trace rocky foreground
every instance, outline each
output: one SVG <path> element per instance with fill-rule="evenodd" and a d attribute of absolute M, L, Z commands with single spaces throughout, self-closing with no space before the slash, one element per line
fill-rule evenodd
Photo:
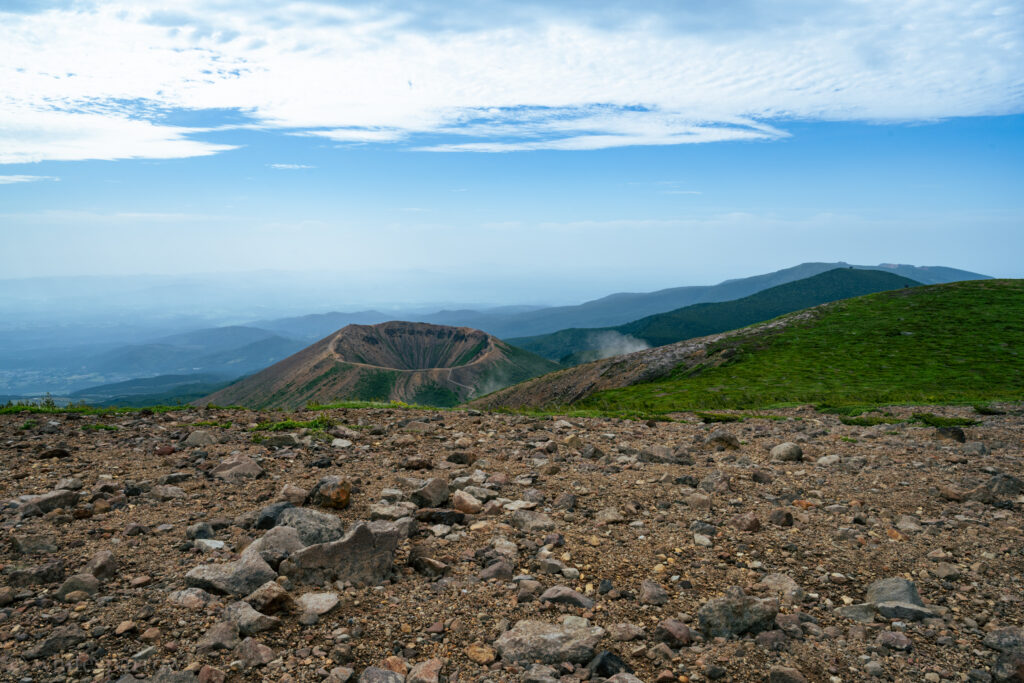
<path fill-rule="evenodd" d="M 1 416 L 0 673 L 4 680 L 301 681 L 749 681 L 1019 681 L 1024 679 L 1024 416 L 987 415 L 980 426 L 943 430 L 905 424 L 853 427 L 806 408 L 719 426 L 686 421 L 663 423 L 387 410 L 329 411 L 334 424 L 326 433 L 250 431 L 259 420 L 317 417 L 200 409 L 169 414 Z M 937 414 L 969 415 L 969 409 L 934 409 Z"/>

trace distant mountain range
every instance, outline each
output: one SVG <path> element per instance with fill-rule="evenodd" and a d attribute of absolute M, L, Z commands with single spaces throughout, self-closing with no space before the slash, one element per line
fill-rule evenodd
<path fill-rule="evenodd" d="M 509 339 L 510 343 L 566 365 L 574 365 L 653 346 L 658 346 L 738 328 L 819 304 L 876 292 L 915 286 L 922 283 L 888 272 L 847 268 L 836 268 L 807 278 L 769 288 L 743 298 L 725 302 L 695 304 L 672 311 L 649 316 L 618 326 L 602 328 L 567 329 L 547 335 Z"/>
<path fill-rule="evenodd" d="M 0 393 L 21 397 L 50 392 L 62 396 L 99 386 L 103 395 L 111 395 L 105 385 L 145 378 L 154 378 L 157 385 L 180 386 L 180 377 L 197 376 L 191 384 L 206 384 L 232 380 L 257 372 L 350 324 L 374 324 L 397 319 L 478 329 L 503 339 L 541 335 L 571 328 L 613 327 L 694 304 L 734 300 L 771 287 L 806 278 L 848 264 L 838 263 L 808 263 L 773 273 L 729 281 L 711 286 L 673 288 L 649 293 L 619 293 L 571 307 L 506 306 L 482 310 L 400 311 L 377 311 L 337 312 L 261 320 L 242 325 L 199 328 L 184 332 L 172 332 L 199 318 L 168 317 L 156 323 L 124 317 L 82 325 L 65 320 L 48 322 L 42 327 L 9 325 L 0 332 Z M 852 268 L 884 271 L 924 283 L 969 279 L 988 279 L 984 275 L 949 268 L 881 265 Z M 67 287 L 40 294 L 52 297 Z"/>
<path fill-rule="evenodd" d="M 336 312 L 253 322 L 252 326 L 272 331 L 285 337 L 312 340 L 321 338 L 349 324 L 370 324 L 397 319 L 479 329 L 503 339 L 540 335 L 570 328 L 591 328 L 615 326 L 647 316 L 701 303 L 712 303 L 738 299 L 775 286 L 803 279 L 837 268 L 851 268 L 863 270 L 878 270 L 905 277 L 923 284 L 933 284 L 964 280 L 989 279 L 986 275 L 940 266 L 916 266 L 899 264 L 853 265 L 842 262 L 808 263 L 766 274 L 725 281 L 716 285 L 678 287 L 647 293 L 617 293 L 577 305 L 548 307 L 512 306 L 483 310 L 444 310 L 429 314 L 393 312 L 388 313 L 372 310 L 347 313 Z"/>

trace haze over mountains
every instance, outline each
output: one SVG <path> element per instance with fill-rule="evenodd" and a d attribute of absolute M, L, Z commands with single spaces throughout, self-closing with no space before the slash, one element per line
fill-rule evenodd
<path fill-rule="evenodd" d="M 695 304 L 736 299 L 781 284 L 797 281 L 847 264 L 841 263 L 809 263 L 754 277 L 730 280 L 713 286 L 680 287 L 648 293 L 620 293 L 572 306 L 542 307 L 526 304 L 477 309 L 411 310 L 367 310 L 260 319 L 246 324 L 229 310 L 228 294 L 219 295 L 226 308 L 218 313 L 197 309 L 190 315 L 181 308 L 169 307 L 161 319 L 142 311 L 136 319 L 118 315 L 102 320 L 71 315 L 59 323 L 36 324 L 31 317 L 10 316 L 0 330 L 0 398 L 16 398 L 50 393 L 103 403 L 120 399 L 173 398 L 179 389 L 186 401 L 269 366 L 349 324 L 374 324 L 398 319 L 478 329 L 502 339 L 559 331 L 571 327 L 598 327 L 628 323 L 643 317 Z M 988 277 L 951 268 L 881 265 L 852 267 L 882 271 L 925 283 Z M 41 286 L 34 302 L 40 306 L 60 293 L 60 287 Z M 204 326 L 195 323 L 218 318 L 235 324 Z M 21 294 L 7 287 L 3 295 L 7 303 Z M 159 305 L 158 285 L 148 290 Z M 325 300 L 337 294 L 321 292 L 317 295 Z"/>

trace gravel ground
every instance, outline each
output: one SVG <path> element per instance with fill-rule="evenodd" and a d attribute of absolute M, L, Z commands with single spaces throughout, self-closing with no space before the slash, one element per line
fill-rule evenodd
<path fill-rule="evenodd" d="M 260 420 L 315 418 L 319 413 L 277 414 L 208 409 L 97 418 L 72 414 L 0 416 L 0 521 L 0 678 L 25 681 L 110 680 L 478 681 L 618 680 L 697 681 L 1021 680 L 1024 669 L 1024 487 L 1024 419 L 1017 405 L 1005 415 L 979 416 L 968 408 L 932 407 L 934 414 L 978 418 L 983 424 L 945 432 L 911 423 L 855 427 L 805 407 L 708 426 L 687 413 L 662 423 L 391 409 L 326 411 L 336 425 L 329 434 L 249 431 Z M 228 606 L 252 595 L 194 591 L 186 607 L 171 594 L 199 584 L 185 576 L 197 566 L 235 561 L 275 518 L 257 524 L 257 512 L 282 499 L 342 520 L 346 532 L 376 517 L 372 543 L 345 546 L 344 561 L 363 573 L 314 578 L 284 568 L 301 564 L 294 555 L 270 572 L 287 596 L 249 640 Z M 319 616 L 287 602 L 311 592 L 337 594 L 337 606 Z M 903 579 L 898 603 L 869 598 L 868 588 L 881 579 Z M 384 554 L 384 572 L 367 580 L 364 569 Z M 531 634 L 526 620 L 551 624 L 549 637 Z M 89 562 L 107 550 L 112 562 Z"/>

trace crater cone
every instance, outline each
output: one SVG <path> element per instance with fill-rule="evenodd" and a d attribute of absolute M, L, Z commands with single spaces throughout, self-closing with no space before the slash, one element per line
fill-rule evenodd
<path fill-rule="evenodd" d="M 401 371 L 440 369 L 460 367 L 485 359 L 492 346 L 490 336 L 478 330 L 414 323 L 387 323 L 382 325 L 366 326 L 349 326 L 336 336 L 330 348 L 339 361 Z"/>
<path fill-rule="evenodd" d="M 197 404 L 240 405 L 248 407 L 295 409 L 311 404 L 326 404 L 350 400 L 373 401 L 397 401 L 437 406 L 451 406 L 556 369 L 558 365 L 541 357 L 517 348 L 479 330 L 411 322 L 394 321 L 375 325 L 349 325 L 283 361 L 200 400 Z"/>

